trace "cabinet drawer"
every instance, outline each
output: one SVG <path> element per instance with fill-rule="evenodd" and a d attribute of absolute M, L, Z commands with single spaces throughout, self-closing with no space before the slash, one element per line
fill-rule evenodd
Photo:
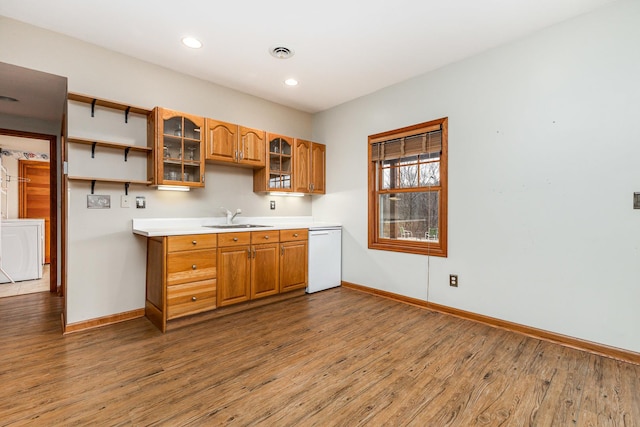
<path fill-rule="evenodd" d="M 280 230 L 280 241 L 284 242 L 289 241 L 308 240 L 308 229 L 290 229 L 288 230 Z"/>
<path fill-rule="evenodd" d="M 187 251 L 172 253 L 167 256 L 167 285 L 171 286 L 176 284 L 216 278 L 216 250 L 201 250 L 199 251 Z"/>
<path fill-rule="evenodd" d="M 279 242 L 280 234 L 279 230 L 267 230 L 263 231 L 255 231 L 251 232 L 251 244 L 256 245 L 254 244 L 275 243 Z"/>
<path fill-rule="evenodd" d="M 198 234 L 196 235 L 172 236 L 167 237 L 168 241 L 167 244 L 168 252 L 173 252 L 200 249 L 209 249 L 216 248 L 217 240 L 217 234 Z"/>
<path fill-rule="evenodd" d="M 167 319 L 170 319 L 196 313 L 216 309 L 216 279 L 207 280 L 182 284 L 167 287 Z"/>
<path fill-rule="evenodd" d="M 235 232 L 233 233 L 222 233 L 218 235 L 219 245 L 221 247 L 235 246 L 244 245 L 249 245 L 251 240 L 251 232 Z"/>

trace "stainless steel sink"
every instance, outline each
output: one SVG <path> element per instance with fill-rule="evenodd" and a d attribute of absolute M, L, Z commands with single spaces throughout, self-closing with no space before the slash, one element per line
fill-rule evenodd
<path fill-rule="evenodd" d="M 241 228 L 257 228 L 272 227 L 270 226 L 265 225 L 247 224 L 221 224 L 219 225 L 206 225 L 203 227 L 212 228 L 222 229 Z"/>

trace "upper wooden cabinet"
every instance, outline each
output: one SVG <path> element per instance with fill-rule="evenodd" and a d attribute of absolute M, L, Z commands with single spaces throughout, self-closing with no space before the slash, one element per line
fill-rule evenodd
<path fill-rule="evenodd" d="M 296 139 L 294 146 L 294 192 L 313 194 L 325 194 L 325 173 L 326 167 L 325 163 L 326 153 L 326 145 L 300 139 Z"/>
<path fill-rule="evenodd" d="M 205 136 L 206 146 L 206 160 L 223 163 L 231 163 L 250 167 L 259 168 L 265 166 L 265 132 L 260 130 L 253 129 L 229 123 L 219 121 L 207 118 L 205 124 L 206 132 Z"/>
<path fill-rule="evenodd" d="M 267 133 L 267 141 L 266 168 L 254 170 L 254 192 L 274 191 L 285 192 L 293 192 L 293 186 L 292 178 L 293 170 L 293 138 L 280 135 Z"/>
<path fill-rule="evenodd" d="M 170 110 L 164 108 L 156 107 L 148 119 L 148 145 L 153 148 L 153 161 L 149 165 L 149 175 L 154 185 L 177 185 L 195 187 L 204 187 L 204 151 L 203 138 L 201 130 L 204 126 L 204 118 Z"/>

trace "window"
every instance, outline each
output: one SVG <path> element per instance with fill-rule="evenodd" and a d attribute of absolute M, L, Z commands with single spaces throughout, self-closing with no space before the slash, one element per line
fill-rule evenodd
<path fill-rule="evenodd" d="M 447 257 L 447 117 L 421 124 L 369 136 L 368 172 L 369 176 L 369 248 Z"/>

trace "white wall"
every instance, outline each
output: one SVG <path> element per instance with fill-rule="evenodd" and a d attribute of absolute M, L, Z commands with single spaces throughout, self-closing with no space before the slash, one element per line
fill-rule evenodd
<path fill-rule="evenodd" d="M 147 209 L 120 208 L 120 197 L 124 192 L 123 186 L 97 183 L 96 194 L 111 194 L 112 209 L 96 210 L 86 208 L 86 195 L 90 193 L 90 183 L 70 182 L 68 198 L 68 241 L 67 324 L 137 309 L 144 307 L 146 249 L 144 239 L 131 234 L 131 219 L 135 217 L 198 217 L 219 215 L 219 205 L 234 209 L 240 206 L 246 216 L 266 216 L 311 215 L 311 198 L 279 198 L 275 212 L 268 209 L 270 197 L 252 193 L 252 170 L 224 166 L 206 165 L 206 188 L 184 193 L 162 192 L 140 186 L 131 186 L 131 196 L 142 195 L 147 198 Z M 68 77 L 68 90 L 148 108 L 160 106 L 301 138 L 310 138 L 312 117 L 308 114 L 159 67 L 58 34 L 9 19 L 0 17 L 0 61 Z M 68 112 L 69 134 L 75 136 L 101 135 L 104 139 L 146 145 L 146 128 L 134 117 L 129 124 L 124 124 L 123 116 L 100 109 L 93 120 L 82 104 L 70 103 Z M 89 147 L 69 146 L 69 174 L 112 177 L 123 176 L 146 179 L 145 162 L 135 155 L 125 164 L 121 153 L 102 150 L 91 160 Z"/>
<path fill-rule="evenodd" d="M 318 114 L 314 119 L 314 139 L 327 142 L 327 186 L 331 193 L 314 201 L 313 216 L 343 222 L 343 280 L 633 351 L 640 351 L 640 279 L 640 211 L 632 209 L 632 193 L 640 190 L 640 147 L 637 122 L 640 115 L 640 2 L 629 0 L 571 20 L 523 39 Z M 367 250 L 367 135 L 443 117 L 449 116 L 449 258 L 428 257 Z M 460 288 L 448 287 L 448 274 L 459 274 Z"/>

